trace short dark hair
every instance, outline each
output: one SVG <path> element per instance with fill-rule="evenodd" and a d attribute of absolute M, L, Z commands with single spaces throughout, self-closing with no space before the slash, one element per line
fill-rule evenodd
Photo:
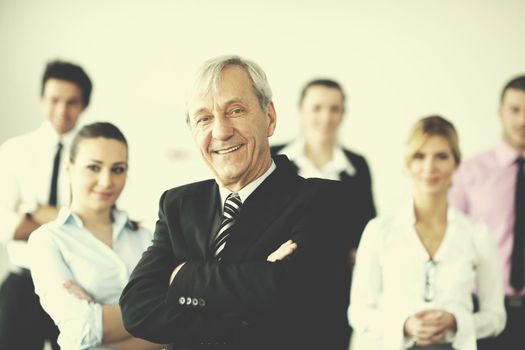
<path fill-rule="evenodd" d="M 515 89 L 523 91 L 525 91 L 525 75 L 521 75 L 514 78 L 507 83 L 504 87 L 501 94 L 500 98 L 500 102 L 502 102 L 505 94 L 508 89 Z"/>
<path fill-rule="evenodd" d="M 127 141 L 125 137 L 118 127 L 111 123 L 107 122 L 97 122 L 95 123 L 89 124 L 82 127 L 78 132 L 73 139 L 70 151 L 70 161 L 73 163 L 75 160 L 77 153 L 79 144 L 82 140 L 96 138 L 100 137 L 108 139 L 113 139 L 121 142 L 128 147 Z"/>
<path fill-rule="evenodd" d="M 56 79 L 68 81 L 78 85 L 82 92 L 82 101 L 84 108 L 89 105 L 92 88 L 92 83 L 89 77 L 81 67 L 72 63 L 62 61 L 58 60 L 54 60 L 47 63 L 45 71 L 43 75 L 41 89 L 41 95 L 43 97 L 45 85 L 48 80 L 53 78 Z"/>
<path fill-rule="evenodd" d="M 316 79 L 309 81 L 303 88 L 300 95 L 299 101 L 299 105 L 300 107 L 306 95 L 307 91 L 310 87 L 317 86 L 322 86 L 339 90 L 341 92 L 343 100 L 343 104 L 345 101 L 345 94 L 340 84 L 337 82 L 333 80 L 329 79 Z"/>

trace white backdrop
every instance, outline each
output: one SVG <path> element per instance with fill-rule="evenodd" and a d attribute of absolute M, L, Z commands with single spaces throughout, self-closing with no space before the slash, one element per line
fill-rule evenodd
<path fill-rule="evenodd" d="M 173 186 L 209 177 L 184 122 L 184 101 L 187 82 L 195 68 L 208 57 L 233 53 L 253 59 L 265 69 L 273 88 L 278 116 L 278 127 L 271 143 L 285 142 L 297 134 L 296 104 L 300 87 L 312 77 L 330 77 L 340 81 L 349 95 L 348 114 L 340 135 L 342 143 L 365 155 L 371 166 L 376 204 L 380 212 L 384 212 L 406 194 L 408 185 L 402 173 L 403 142 L 413 121 L 428 114 L 439 113 L 455 123 L 460 133 L 462 150 L 467 156 L 487 148 L 501 138 L 496 112 L 501 88 L 512 76 L 525 73 L 524 21 L 525 1 L 519 0 L 326 0 L 322 1 L 300 0 L 168 0 L 164 1 L 52 0 L 0 0 L 0 141 L 37 127 L 41 120 L 39 105 L 40 80 L 46 61 L 57 58 L 79 62 L 93 79 L 94 89 L 91 105 L 82 118 L 82 124 L 107 119 L 122 128 L 130 143 L 130 178 L 119 205 L 151 228 L 155 220 L 157 202 L 161 191 Z"/>

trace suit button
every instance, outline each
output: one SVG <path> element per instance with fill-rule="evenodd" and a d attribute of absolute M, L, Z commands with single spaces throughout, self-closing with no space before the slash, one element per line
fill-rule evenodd
<path fill-rule="evenodd" d="M 241 320 L 241 325 L 244 326 L 248 326 L 249 324 L 249 322 L 245 320 Z"/>
<path fill-rule="evenodd" d="M 200 307 L 204 307 L 206 304 L 205 300 L 201 298 L 199 298 L 198 301 Z"/>
<path fill-rule="evenodd" d="M 179 299 L 179 303 L 180 305 L 184 305 L 185 303 L 185 297 L 181 296 Z"/>
<path fill-rule="evenodd" d="M 197 298 L 193 298 L 192 300 L 192 304 L 193 306 L 197 306 L 199 303 Z"/>
<path fill-rule="evenodd" d="M 187 305 L 191 305 L 192 301 L 193 300 L 189 297 L 186 298 L 186 303 Z"/>

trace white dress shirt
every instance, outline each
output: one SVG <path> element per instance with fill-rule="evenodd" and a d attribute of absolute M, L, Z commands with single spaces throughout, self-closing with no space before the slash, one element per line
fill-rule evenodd
<path fill-rule="evenodd" d="M 37 130 L 10 139 L 0 146 L 0 164 L 2 164 L 2 171 L 0 171 L 0 223 L 0 243 L 6 243 L 10 262 L 16 266 L 28 268 L 27 241 L 13 240 L 14 233 L 20 222 L 23 212 L 30 212 L 42 205 L 48 205 L 54 160 L 59 140 L 63 144 L 58 181 L 58 195 L 57 202 L 58 206 L 69 204 L 70 193 L 69 188 L 69 183 L 65 169 L 69 155 L 70 145 L 74 135 L 73 131 L 59 137 L 49 122 L 45 120 Z"/>
<path fill-rule="evenodd" d="M 285 154 L 298 168 L 298 174 L 305 178 L 320 178 L 334 180 L 340 180 L 340 173 L 344 171 L 351 176 L 355 175 L 356 171 L 353 165 L 344 153 L 342 148 L 338 145 L 334 145 L 332 152 L 332 159 L 319 169 L 306 155 L 305 150 L 305 142 L 302 138 L 298 138 L 279 151 L 278 154 Z"/>
<path fill-rule="evenodd" d="M 450 206 L 447 213 L 447 227 L 445 235 L 433 258 L 435 266 L 430 268 L 429 256 L 414 227 L 416 221 L 412 202 L 395 215 L 379 217 L 370 221 L 365 230 L 357 251 L 348 316 L 354 330 L 353 349 L 404 349 L 414 342 L 404 336 L 404 323 L 409 316 L 426 309 L 441 309 L 454 314 L 458 331 L 454 334 L 449 333 L 446 340 L 452 343 L 454 350 L 476 350 L 476 338 L 496 335 L 503 330 L 506 319 L 504 300 L 502 270 L 496 242 L 485 225 L 473 220 Z M 474 314 L 471 294 L 475 289 L 479 295 L 480 311 Z M 425 289 L 435 295 L 429 302 L 424 300 Z"/>
<path fill-rule="evenodd" d="M 276 166 L 272 159 L 271 165 L 268 170 L 255 180 L 248 184 L 237 192 L 242 203 L 244 203 L 248 198 L 265 179 L 276 169 Z M 219 186 L 219 194 L 220 192 L 222 206 L 221 207 L 224 211 L 224 206 L 227 196 L 233 192 L 227 188 Z"/>
<path fill-rule="evenodd" d="M 57 341 L 63 350 L 91 349 L 101 344 L 103 332 L 102 317 L 102 305 L 118 303 L 119 297 L 142 253 L 151 244 L 152 236 L 150 232 L 142 228 L 135 230 L 130 229 L 130 222 L 125 212 L 114 210 L 113 243 L 111 248 L 98 239 L 84 227 L 79 217 L 66 208 L 62 208 L 57 219 L 40 227 L 29 237 L 29 248 L 31 255 L 31 270 L 36 292 L 44 309 L 59 327 L 60 333 Z M 63 283 L 72 279 L 89 294 L 95 302 L 90 303 L 79 299 L 70 293 L 63 287 Z"/>

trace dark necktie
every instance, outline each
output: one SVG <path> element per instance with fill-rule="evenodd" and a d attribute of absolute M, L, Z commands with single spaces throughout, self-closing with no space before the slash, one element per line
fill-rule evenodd
<path fill-rule="evenodd" d="M 213 255 L 220 261 L 222 258 L 222 253 L 227 241 L 236 218 L 239 213 L 242 202 L 239 197 L 238 193 L 230 193 L 225 201 L 221 224 L 213 242 L 212 249 Z"/>
<path fill-rule="evenodd" d="M 63 146 L 60 142 L 57 144 L 57 148 L 53 164 L 53 170 L 52 174 L 50 192 L 48 204 L 52 206 L 56 206 L 57 205 L 58 179 L 60 164 L 61 152 Z"/>
<path fill-rule="evenodd" d="M 511 261 L 511 284 L 515 291 L 518 292 L 522 290 L 524 286 L 525 272 L 524 266 L 525 262 L 524 250 L 525 248 L 525 178 L 524 169 L 525 159 L 519 157 L 516 161 L 518 168 L 516 183 L 515 200 L 515 213 L 514 234 L 514 238 Z"/>

